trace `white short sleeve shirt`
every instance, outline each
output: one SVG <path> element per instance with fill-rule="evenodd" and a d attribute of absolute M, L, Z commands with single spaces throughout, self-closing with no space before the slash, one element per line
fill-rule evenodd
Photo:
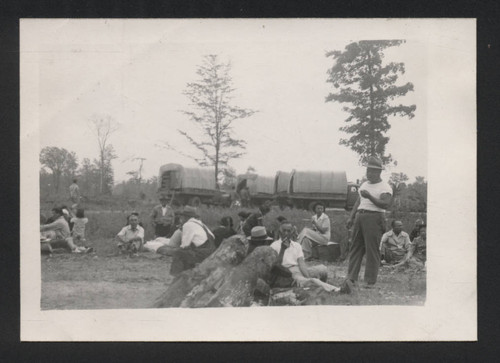
<path fill-rule="evenodd" d="M 378 183 L 373 184 L 366 181 L 361 186 L 359 189 L 360 204 L 359 205 L 358 210 L 367 210 L 380 212 L 384 212 L 385 210 L 379 207 L 374 204 L 367 198 L 361 197 L 361 191 L 366 190 L 372 195 L 378 198 L 383 194 L 387 193 L 391 195 L 393 194 L 392 188 L 387 182 L 381 181 Z"/>
<path fill-rule="evenodd" d="M 285 251 L 283 258 L 282 265 L 287 268 L 298 265 L 298 258 L 304 257 L 301 245 L 297 242 L 291 241 L 289 247 Z M 269 246 L 272 248 L 279 254 L 281 247 L 282 242 L 280 238 Z"/>

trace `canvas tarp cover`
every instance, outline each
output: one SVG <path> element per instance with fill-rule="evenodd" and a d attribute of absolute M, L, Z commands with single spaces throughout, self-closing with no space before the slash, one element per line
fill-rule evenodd
<path fill-rule="evenodd" d="M 295 171 L 293 178 L 293 193 L 322 193 L 343 194 L 347 194 L 347 178 L 345 172 L 325 171 Z"/>
<path fill-rule="evenodd" d="M 262 176 L 258 176 L 257 178 L 253 179 L 247 179 L 247 185 L 249 189 L 250 195 L 261 194 L 270 194 L 270 195 L 274 194 L 274 178 Z"/>
<path fill-rule="evenodd" d="M 214 169 L 206 168 L 187 168 L 177 164 L 165 164 L 160 169 L 160 178 L 162 178 L 166 172 L 170 172 L 172 182 L 168 185 L 161 185 L 169 189 L 181 189 L 190 188 L 210 190 L 214 190 Z"/>
<path fill-rule="evenodd" d="M 276 185 L 276 193 L 288 193 L 289 191 L 290 179 L 292 175 L 293 171 L 292 173 L 288 172 L 278 171 L 276 176 L 277 180 Z"/>

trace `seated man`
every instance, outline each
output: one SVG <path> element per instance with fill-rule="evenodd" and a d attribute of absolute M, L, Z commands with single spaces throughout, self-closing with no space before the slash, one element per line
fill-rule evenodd
<path fill-rule="evenodd" d="M 419 236 L 415 238 L 411 244 L 408 252 L 404 259 L 401 262 L 394 266 L 396 268 L 403 266 L 410 266 L 425 269 L 426 261 L 426 225 L 424 224 L 419 226 Z"/>
<path fill-rule="evenodd" d="M 284 221 L 280 227 L 281 238 L 278 240 L 272 243 L 270 247 L 274 249 L 278 254 L 278 259 L 276 264 L 285 268 L 289 271 L 294 282 L 299 286 L 305 286 L 312 283 L 322 287 L 328 291 L 339 291 L 340 289 L 332 285 L 325 283 L 327 279 L 327 268 L 323 265 L 319 265 L 308 267 L 305 262 L 302 248 L 299 243 L 292 241 L 290 237 L 295 229 L 289 221 Z"/>
<path fill-rule="evenodd" d="M 403 224 L 400 220 L 393 220 L 391 223 L 392 228 L 389 232 L 384 233 L 381 239 L 380 248 L 381 258 L 390 264 L 400 263 L 408 252 L 410 245 L 410 239 L 408 234 L 402 230 Z"/>
<path fill-rule="evenodd" d="M 265 227 L 263 226 L 254 226 L 251 231 L 251 235 L 248 239 L 249 244 L 248 248 L 247 255 L 251 254 L 255 248 L 262 246 L 269 246 L 273 239 L 269 237 Z"/>
<path fill-rule="evenodd" d="M 52 208 L 52 218 L 53 222 L 48 224 L 40 225 L 41 239 L 44 243 L 48 243 L 48 249 L 51 253 L 52 248 L 65 248 L 70 250 L 73 252 L 83 252 L 83 250 L 79 249 L 73 242 L 70 231 L 69 225 L 64 217 L 63 212 L 61 208 Z"/>
<path fill-rule="evenodd" d="M 139 219 L 137 215 L 131 214 L 128 218 L 129 225 L 123 227 L 117 235 L 116 238 L 118 241 L 118 248 L 122 251 L 129 251 L 133 253 L 138 252 L 141 248 L 143 244 L 144 238 L 144 230 L 139 224 Z"/>
<path fill-rule="evenodd" d="M 179 275 L 182 271 L 190 269 L 214 252 L 215 248 L 214 241 L 214 235 L 202 222 L 195 208 L 190 206 L 185 206 L 183 210 L 179 213 L 182 226 L 181 243 L 179 249 L 174 252 L 171 266 L 170 273 L 173 277 Z M 175 238 L 175 232 L 171 239 Z"/>

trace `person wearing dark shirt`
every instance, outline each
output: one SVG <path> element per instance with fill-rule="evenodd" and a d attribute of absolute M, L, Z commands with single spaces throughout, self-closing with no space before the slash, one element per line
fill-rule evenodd
<path fill-rule="evenodd" d="M 250 237 L 252 228 L 258 226 L 263 226 L 263 218 L 266 214 L 270 212 L 270 208 L 269 205 L 265 204 L 261 206 L 260 206 L 257 212 L 251 214 L 246 220 L 242 228 L 245 235 L 245 236 Z"/>
<path fill-rule="evenodd" d="M 410 236 L 410 242 L 413 242 L 414 239 L 419 236 L 419 230 L 420 226 L 424 224 L 423 220 L 421 219 L 417 219 L 415 222 L 415 226 L 411 232 L 409 238 Z"/>
<path fill-rule="evenodd" d="M 214 242 L 216 248 L 218 248 L 223 240 L 232 236 L 236 234 L 236 231 L 234 231 L 233 226 L 233 221 L 231 217 L 230 216 L 226 216 L 221 218 L 220 222 L 220 226 L 214 229 L 213 233 L 215 237 Z"/>

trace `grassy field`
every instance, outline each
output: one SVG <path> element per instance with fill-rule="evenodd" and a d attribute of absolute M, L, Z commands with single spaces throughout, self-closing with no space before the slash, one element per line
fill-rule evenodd
<path fill-rule="evenodd" d="M 113 236 L 125 225 L 126 217 L 131 210 L 97 208 L 89 205 L 85 213 L 89 220 L 86 232 L 89 243 L 96 251 L 91 254 L 71 254 L 56 250 L 51 256 L 42 255 L 42 290 L 41 309 L 86 309 L 149 308 L 157 297 L 166 289 L 165 279 L 168 275 L 171 258 L 148 252 L 140 253 L 138 257 L 117 256 Z M 324 304 L 339 305 L 421 305 L 425 302 L 426 288 L 426 274 L 410 272 L 394 273 L 386 267 L 381 267 L 377 288 L 368 290 L 361 289 L 352 295 L 331 294 L 331 299 Z M 278 215 L 283 215 L 294 223 L 299 230 L 308 223 L 311 213 L 303 210 L 287 209 L 283 211 L 274 208 L 264 219 L 265 226 L 272 228 Z M 345 225 L 349 213 L 339 210 L 328 210 L 332 224 L 332 241 L 342 242 L 347 236 Z M 238 212 L 242 209 L 201 208 L 200 213 L 203 221 L 211 228 L 216 227 L 221 217 L 227 215 L 232 216 L 236 224 Z M 328 266 L 329 274 L 328 283 L 339 286 L 344 279 L 347 269 L 347 262 L 323 263 Z M 134 210 L 140 213 L 141 220 L 146 228 L 146 240 L 153 238 L 149 215 L 152 205 L 136 205 Z M 406 231 L 410 230 L 414 222 L 421 215 L 407 215 L 402 218 Z M 42 212 L 48 213 L 50 207 L 46 206 Z M 363 268 L 360 274 L 361 279 L 363 275 Z"/>

